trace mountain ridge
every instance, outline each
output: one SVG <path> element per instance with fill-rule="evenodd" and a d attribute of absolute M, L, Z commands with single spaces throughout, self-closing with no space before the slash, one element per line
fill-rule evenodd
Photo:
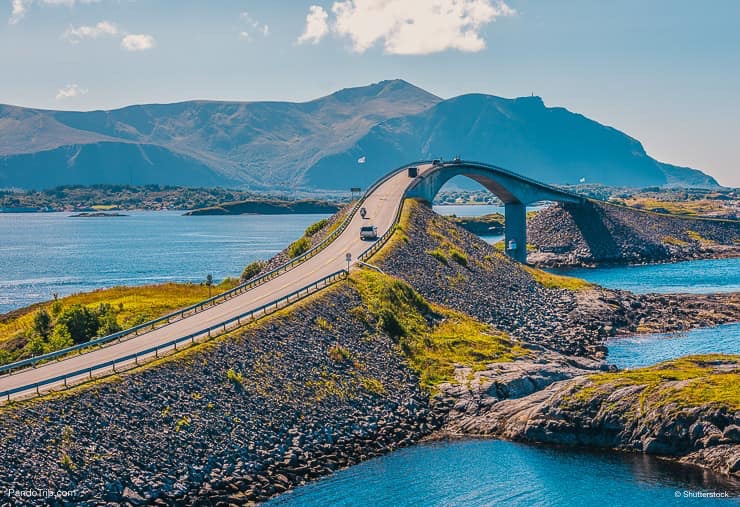
<path fill-rule="evenodd" d="M 648 185 L 670 185 L 717 186 L 716 180 L 696 170 L 663 164 L 649 157 L 637 139 L 563 108 L 548 108 L 540 97 L 503 98 L 484 94 L 468 94 L 444 100 L 403 80 L 388 80 L 361 87 L 347 88 L 307 102 L 249 102 L 198 100 L 159 104 L 132 105 L 110 110 L 60 111 L 0 105 L 0 187 L 41 188 L 66 184 L 124 183 L 133 184 L 229 185 L 261 190 L 278 188 L 334 190 L 366 185 L 385 171 L 411 160 L 461 153 L 467 158 L 485 160 L 550 183 L 572 183 L 585 176 L 588 181 L 623 185 L 625 178 Z M 576 137 L 589 141 L 579 144 L 562 136 L 563 131 L 577 127 Z M 356 160 L 364 155 L 368 163 L 360 168 Z"/>

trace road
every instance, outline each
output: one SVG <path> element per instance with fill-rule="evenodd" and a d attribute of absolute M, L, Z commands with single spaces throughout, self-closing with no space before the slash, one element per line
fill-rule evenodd
<path fill-rule="evenodd" d="M 289 294 L 317 280 L 347 267 L 346 254 L 351 252 L 353 263 L 361 253 L 370 246 L 370 242 L 359 240 L 359 230 L 362 225 L 372 224 L 377 227 L 379 237 L 392 226 L 398 207 L 402 205 L 404 193 L 411 182 L 405 171 L 401 171 L 382 184 L 369 195 L 363 205 L 367 211 L 365 220 L 357 212 L 346 230 L 320 253 L 277 277 L 251 290 L 201 312 L 144 334 L 79 355 L 71 356 L 61 360 L 0 377 L 0 392 L 74 372 L 118 358 L 146 350 L 156 345 L 166 343 L 178 337 L 187 336 L 202 329 L 213 326 Z M 45 391 L 58 387 L 61 383 L 44 386 Z M 14 395 L 18 397 L 30 394 L 30 390 Z M 419 167 L 420 173 L 428 167 Z M 79 379 L 71 378 L 72 383 Z"/>

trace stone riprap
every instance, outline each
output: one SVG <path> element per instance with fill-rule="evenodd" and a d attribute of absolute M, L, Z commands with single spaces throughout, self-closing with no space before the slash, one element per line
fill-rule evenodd
<path fill-rule="evenodd" d="M 528 224 L 527 239 L 535 249 L 528 254 L 528 262 L 539 266 L 560 267 L 590 266 L 613 264 L 636 264 L 712 258 L 733 257 L 740 255 L 740 220 L 718 220 L 690 218 L 642 211 L 595 201 L 588 201 L 586 205 L 558 204 L 541 210 Z"/>
<path fill-rule="evenodd" d="M 358 295 L 345 285 L 331 290 L 285 314 L 252 326 L 227 339 L 216 341 L 181 357 L 50 399 L 26 402 L 0 410 L 0 491 L 15 487 L 76 491 L 76 502 L 191 503 L 198 501 L 241 503 L 262 500 L 337 469 L 414 442 L 432 429 L 427 395 L 420 390 L 416 376 L 405 366 L 403 357 L 391 341 L 350 315 L 361 302 Z"/>

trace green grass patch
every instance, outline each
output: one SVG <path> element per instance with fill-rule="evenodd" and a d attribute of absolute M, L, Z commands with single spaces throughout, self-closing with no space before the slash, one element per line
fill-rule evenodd
<path fill-rule="evenodd" d="M 729 411 L 740 411 L 740 392 L 737 387 L 740 383 L 740 355 L 711 354 L 707 355 L 689 356 L 660 363 L 654 366 L 619 372 L 590 375 L 588 385 L 573 395 L 575 401 L 587 402 L 600 393 L 612 392 L 622 387 L 640 385 L 645 386 L 639 395 L 640 408 L 644 408 L 648 405 L 661 405 L 672 403 L 682 407 L 689 407 L 710 404 L 726 406 Z"/>
<path fill-rule="evenodd" d="M 666 236 L 662 238 L 662 242 L 665 244 L 674 245 L 674 246 L 683 247 L 688 245 L 688 243 L 687 242 L 671 236 Z"/>
<path fill-rule="evenodd" d="M 594 287 L 591 283 L 579 278 L 553 274 L 539 269 L 527 266 L 523 266 L 526 271 L 531 275 L 534 280 L 546 288 L 551 288 L 573 290 L 575 291 L 588 289 Z"/>
<path fill-rule="evenodd" d="M 449 260 L 448 262 L 447 256 L 444 251 L 438 248 L 425 252 L 430 255 L 436 259 L 440 262 L 446 265 L 449 265 Z"/>
<path fill-rule="evenodd" d="M 452 249 L 450 252 L 450 256 L 452 260 L 456 262 L 462 266 L 467 267 L 468 263 L 468 259 L 467 255 L 460 251 L 456 249 Z"/>
<path fill-rule="evenodd" d="M 489 363 L 507 361 L 526 355 L 528 351 L 511 340 L 506 334 L 463 313 L 435 305 L 431 305 L 410 286 L 404 282 L 390 276 L 367 270 L 354 272 L 351 278 L 375 322 L 376 327 L 396 339 L 401 349 L 407 357 L 411 367 L 420 374 L 422 386 L 429 389 L 440 383 L 454 380 L 455 365 L 460 364 L 470 367 L 475 371 L 484 370 Z"/>
<path fill-rule="evenodd" d="M 86 327 L 91 311 L 99 315 L 97 334 L 102 336 L 108 331 L 118 328 L 126 329 L 140 323 L 145 322 L 208 298 L 209 290 L 205 285 L 168 283 L 156 285 L 133 287 L 117 287 L 72 295 L 18 309 L 0 316 L 0 364 L 4 364 L 61 348 L 70 344 L 68 338 L 61 329 L 55 330 L 58 320 L 64 320 L 69 328 Z M 214 293 L 224 291 L 238 284 L 237 280 L 229 279 L 216 286 Z M 49 322 L 45 325 L 38 320 L 44 320 L 43 314 L 49 315 Z"/>
<path fill-rule="evenodd" d="M 349 351 L 345 348 L 337 344 L 335 344 L 330 348 L 329 352 L 329 356 L 331 360 L 338 363 L 342 363 L 350 359 L 351 355 Z"/>

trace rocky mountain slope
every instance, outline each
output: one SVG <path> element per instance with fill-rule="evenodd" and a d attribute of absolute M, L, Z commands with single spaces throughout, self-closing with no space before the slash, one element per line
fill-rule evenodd
<path fill-rule="evenodd" d="M 343 189 L 367 185 L 382 174 L 409 161 L 461 153 L 467 158 L 487 161 L 550 183 L 575 183 L 585 177 L 587 181 L 626 186 L 679 184 L 689 186 L 713 186 L 717 182 L 700 171 L 667 165 L 650 158 L 636 139 L 562 108 L 547 108 L 539 97 L 511 99 L 475 94 L 443 100 L 402 80 L 393 80 L 341 91 L 306 103 L 193 101 L 171 104 L 137 105 L 109 111 L 72 112 L 40 110 L 0 105 L 0 187 L 47 188 L 57 185 L 106 183 L 246 186 L 253 189 Z M 367 164 L 359 165 L 356 160 L 364 156 Z"/>

